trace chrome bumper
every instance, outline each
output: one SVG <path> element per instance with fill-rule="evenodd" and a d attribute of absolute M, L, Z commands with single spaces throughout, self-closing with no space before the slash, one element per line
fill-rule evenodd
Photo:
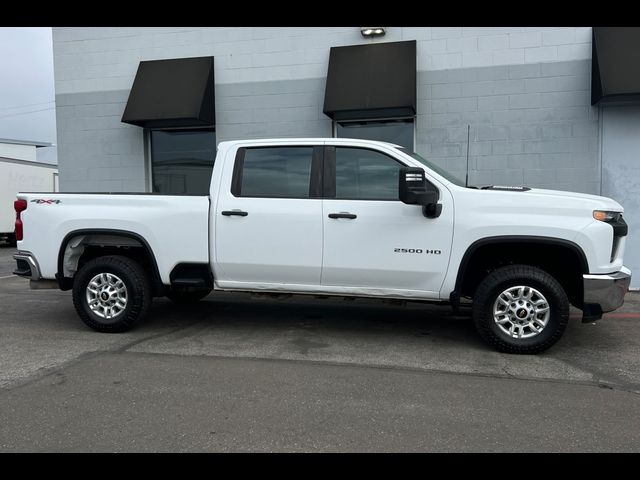
<path fill-rule="evenodd" d="M 587 274 L 583 275 L 584 294 L 584 305 L 599 305 L 602 312 L 609 312 L 618 308 L 623 305 L 625 295 L 628 290 L 631 280 L 631 272 L 627 267 L 622 267 L 620 271 L 609 274 Z"/>
<path fill-rule="evenodd" d="M 28 279 L 38 281 L 41 277 L 40 269 L 37 261 L 31 252 L 23 251 L 19 251 L 12 256 L 18 263 L 17 269 L 13 271 L 14 274 Z M 26 262 L 26 266 L 22 267 L 18 261 Z"/>

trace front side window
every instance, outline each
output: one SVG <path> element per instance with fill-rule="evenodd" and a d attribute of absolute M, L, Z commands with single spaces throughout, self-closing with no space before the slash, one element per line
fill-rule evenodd
<path fill-rule="evenodd" d="M 371 121 L 360 121 L 336 122 L 336 137 L 341 138 L 349 138 L 382 141 L 392 143 L 413 150 L 414 146 L 414 123 L 413 119 L 399 119 L 397 120 Z"/>
<path fill-rule="evenodd" d="M 195 130 L 150 130 L 151 147 L 152 191 L 167 194 L 188 194 L 205 195 L 209 193 L 210 181 L 216 153 L 216 138 L 214 129 L 199 129 Z"/>
<path fill-rule="evenodd" d="M 410 156 L 449 181 L 459 186 L 465 186 L 465 182 L 461 181 L 461 180 L 450 173 L 446 170 L 431 162 L 427 160 L 411 150 L 412 149 L 399 148 L 398 150 Z"/>
<path fill-rule="evenodd" d="M 356 148 L 336 147 L 335 151 L 336 185 L 336 199 L 377 200 L 399 200 L 399 170 L 403 165 L 394 159 L 382 153 L 371 150 Z"/>
<path fill-rule="evenodd" d="M 313 153 L 313 147 L 259 147 L 244 149 L 244 155 L 242 160 L 236 160 L 242 162 L 241 169 L 235 174 L 240 176 L 240 181 L 233 184 L 239 185 L 234 193 L 236 196 L 249 197 L 296 198 L 309 198 L 310 182 Z"/>

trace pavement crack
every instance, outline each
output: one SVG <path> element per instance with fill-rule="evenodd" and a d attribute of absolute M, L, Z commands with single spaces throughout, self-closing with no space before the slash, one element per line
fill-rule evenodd
<path fill-rule="evenodd" d="M 198 319 L 188 324 L 178 327 L 169 331 L 162 332 L 142 338 L 134 340 L 130 342 L 113 349 L 100 350 L 103 352 L 120 353 L 124 353 L 133 347 L 149 341 L 164 337 L 165 336 L 170 336 L 182 331 L 186 330 L 194 326 L 203 321 L 203 319 Z"/>
<path fill-rule="evenodd" d="M 104 348 L 84 352 L 75 357 L 54 366 L 43 367 L 31 373 L 24 377 L 14 379 L 4 384 L 0 384 L 0 395 L 6 392 L 35 383 L 52 376 L 55 378 L 53 385 L 60 385 L 66 383 L 66 376 L 62 371 L 75 364 L 100 355 L 112 353 L 117 354 L 127 353 L 128 349 L 145 342 L 166 336 L 172 335 L 176 333 L 194 326 L 204 320 L 201 318 L 171 330 L 147 336 L 113 348 Z"/>
<path fill-rule="evenodd" d="M 354 363 L 301 358 L 288 358 L 263 356 L 194 354 L 127 351 L 122 353 L 129 355 L 163 356 L 192 357 L 233 360 L 281 362 L 304 363 L 315 365 L 369 369 L 375 369 L 391 371 L 402 373 L 414 373 L 420 375 L 428 374 L 462 376 L 510 380 L 522 382 L 549 383 L 571 385 L 576 385 L 595 388 L 605 388 L 609 390 L 640 395 L 637 385 L 625 385 L 588 380 L 535 377 L 515 375 L 502 368 L 502 373 L 492 373 L 457 371 L 453 371 L 434 368 L 424 368 L 412 366 L 389 365 L 370 363 Z"/>
<path fill-rule="evenodd" d="M 507 377 L 517 379 L 518 377 L 509 372 L 506 367 L 502 367 L 501 370 Z"/>
<path fill-rule="evenodd" d="M 597 364 L 592 362 L 587 364 L 570 358 L 557 358 L 558 361 L 570 367 L 584 372 L 591 375 L 591 383 L 601 388 L 616 390 L 622 390 L 631 393 L 640 394 L 640 385 L 636 382 L 630 381 L 622 375 L 610 371 L 606 372 L 597 367 Z"/>

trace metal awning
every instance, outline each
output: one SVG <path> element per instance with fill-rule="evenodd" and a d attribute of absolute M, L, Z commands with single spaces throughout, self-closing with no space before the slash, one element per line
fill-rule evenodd
<path fill-rule="evenodd" d="M 332 47 L 330 53 L 323 112 L 334 120 L 347 120 L 414 116 L 416 112 L 416 41 L 404 41 L 339 47 Z"/>
<path fill-rule="evenodd" d="M 640 27 L 593 27 L 592 40 L 592 71 L 591 104 L 616 102 L 633 100 L 640 101 Z"/>
<path fill-rule="evenodd" d="M 140 62 L 121 122 L 148 128 L 211 126 L 215 125 L 214 76 L 214 57 L 187 58 L 147 61 Z"/>

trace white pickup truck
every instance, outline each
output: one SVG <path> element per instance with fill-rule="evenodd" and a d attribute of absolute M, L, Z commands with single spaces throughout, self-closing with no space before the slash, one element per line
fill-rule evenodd
<path fill-rule="evenodd" d="M 387 143 L 361 140 L 328 138 L 233 141 L 219 143 L 208 196 L 181 196 L 127 193 L 83 194 L 19 193 L 16 201 L 17 275 L 30 279 L 32 288 L 53 287 L 73 291 L 73 302 L 80 317 L 90 328 L 107 333 L 129 330 L 147 315 L 153 296 L 166 296 L 179 303 L 199 300 L 214 290 L 379 298 L 448 303 L 457 308 L 462 298 L 471 299 L 475 324 L 481 337 L 498 350 L 513 353 L 536 353 L 547 349 L 562 336 L 568 321 L 570 303 L 583 311 L 583 322 L 593 321 L 622 305 L 632 274 L 623 264 L 627 226 L 622 217 L 623 207 L 611 199 L 599 196 L 517 187 L 470 187 L 408 149 Z"/>

